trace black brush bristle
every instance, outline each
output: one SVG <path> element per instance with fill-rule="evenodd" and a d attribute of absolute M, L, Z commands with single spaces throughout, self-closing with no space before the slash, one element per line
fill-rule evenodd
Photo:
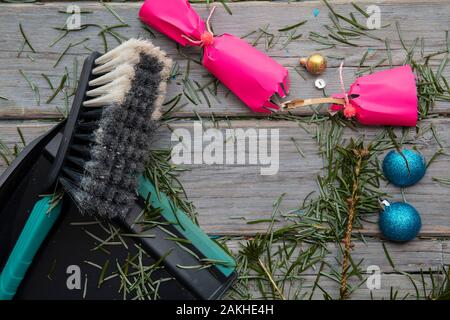
<path fill-rule="evenodd" d="M 83 213 L 94 214 L 107 218 L 124 217 L 135 199 L 139 175 L 143 172 L 149 156 L 152 134 L 157 127 L 157 120 L 152 116 L 159 108 L 165 93 L 165 83 L 170 65 L 170 61 L 158 48 L 154 48 L 156 54 L 140 53 L 140 60 L 134 67 L 134 77 L 122 103 L 114 103 L 101 108 L 83 107 L 76 125 L 71 146 L 68 151 L 59 179 L 60 183 L 75 201 Z"/>

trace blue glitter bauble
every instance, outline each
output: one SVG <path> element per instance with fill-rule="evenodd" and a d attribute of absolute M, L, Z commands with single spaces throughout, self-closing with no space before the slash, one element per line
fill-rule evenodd
<path fill-rule="evenodd" d="M 414 239 L 417 235 L 421 228 L 421 219 L 419 214 L 415 208 L 407 203 L 397 202 L 385 206 L 383 211 L 380 213 L 379 222 L 379 227 L 385 238 L 389 240 L 402 242 Z"/>
<path fill-rule="evenodd" d="M 416 183 L 425 175 L 426 165 L 424 157 L 420 154 L 414 151 L 406 149 L 402 151 L 403 156 L 397 151 L 390 151 L 385 157 L 382 165 L 384 176 L 393 184 L 399 187 L 405 187 L 410 186 Z"/>

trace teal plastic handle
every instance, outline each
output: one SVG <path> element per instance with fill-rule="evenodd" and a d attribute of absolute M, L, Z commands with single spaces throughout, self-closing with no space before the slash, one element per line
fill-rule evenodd
<path fill-rule="evenodd" d="M 153 207 L 161 209 L 161 214 L 166 220 L 174 223 L 174 227 L 187 239 L 189 239 L 192 243 L 203 255 L 209 259 L 220 262 L 221 263 L 216 263 L 217 268 L 227 277 L 233 273 L 236 267 L 236 262 L 227 252 L 214 241 L 200 228 L 187 217 L 186 213 L 174 206 L 166 195 L 161 191 L 158 193 L 152 183 L 142 176 L 140 178 L 140 185 L 138 191 L 139 195 L 144 199 L 149 199 Z"/>
<path fill-rule="evenodd" d="M 25 275 L 28 268 L 32 262 L 35 255 L 44 240 L 61 212 L 62 200 L 52 207 L 52 196 L 45 196 L 36 203 L 26 223 L 0 276 L 0 300 L 11 300 L 14 296 L 18 287 Z"/>

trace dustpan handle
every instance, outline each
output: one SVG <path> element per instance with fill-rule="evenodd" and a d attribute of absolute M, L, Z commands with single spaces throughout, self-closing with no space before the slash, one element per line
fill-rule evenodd
<path fill-rule="evenodd" d="M 141 175 L 140 180 L 139 193 L 143 199 L 147 199 L 149 196 L 153 207 L 161 209 L 161 214 L 167 221 L 177 221 L 177 224 L 174 225 L 177 230 L 184 236 L 191 241 L 196 248 L 205 256 L 211 259 L 224 262 L 217 265 L 218 269 L 226 276 L 229 276 L 234 270 L 236 266 L 236 263 L 232 257 L 221 247 L 206 234 L 200 227 L 195 224 L 188 218 L 186 213 L 175 207 L 164 193 L 156 190 L 152 183 Z"/>
<path fill-rule="evenodd" d="M 35 204 L 33 209 L 16 243 L 0 276 L 0 300 L 11 300 L 14 296 L 22 280 L 25 276 L 27 270 L 31 264 L 36 253 L 60 214 L 61 210 L 61 200 L 57 204 L 53 204 L 54 196 L 45 196 Z"/>
<path fill-rule="evenodd" d="M 123 227 L 136 234 L 140 234 L 140 242 L 144 250 L 162 263 L 167 271 L 187 290 L 198 299 L 216 299 L 221 297 L 231 284 L 235 277 L 236 262 L 228 253 L 188 218 L 185 212 L 175 206 L 164 192 L 157 190 L 149 180 L 141 176 L 138 192 L 140 196 L 125 219 L 121 221 Z M 160 212 L 162 227 L 147 228 L 139 222 L 146 205 L 145 201 Z M 183 239 L 188 242 L 175 242 L 173 238 Z M 207 269 L 205 264 L 207 259 L 211 264 Z M 147 236 L 142 236 L 142 233 L 148 234 Z"/>

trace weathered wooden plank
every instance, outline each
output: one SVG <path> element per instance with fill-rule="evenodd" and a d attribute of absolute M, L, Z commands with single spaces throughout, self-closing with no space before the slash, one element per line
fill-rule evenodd
<path fill-rule="evenodd" d="M 13 121 L 2 121 L 0 125 L 0 138 L 7 146 L 11 148 L 16 144 L 21 144 L 20 137 L 19 138 L 18 128 L 20 129 L 24 136 L 26 144 L 28 143 L 41 134 L 45 132 L 53 126 L 55 122 L 31 122 L 25 121 L 21 122 Z M 2 170 L 4 165 L 2 162 Z"/>
<path fill-rule="evenodd" d="M 368 240 L 366 244 L 355 240 L 352 252 L 352 258 L 355 263 L 361 262 L 361 277 L 351 277 L 348 282 L 354 290 L 351 295 L 350 299 L 392 299 L 395 295 L 396 299 L 415 299 L 418 295 L 423 298 L 431 293 L 432 283 L 430 271 L 437 288 L 442 284 L 442 275 L 443 267 L 448 265 L 450 256 L 443 256 L 443 248 L 448 248 L 448 241 L 430 240 L 416 240 L 403 244 L 384 242 L 386 249 L 396 268 L 393 268 L 386 255 L 381 242 L 374 240 Z M 324 299 L 323 290 L 334 299 L 339 298 L 339 283 L 327 277 L 330 273 L 330 266 L 335 270 L 341 270 L 338 261 L 342 260 L 335 244 L 328 244 L 329 254 L 324 258 L 325 266 L 319 279 L 317 275 L 319 267 L 311 268 L 299 274 L 293 279 L 283 281 L 284 276 L 277 266 L 277 254 L 273 255 L 271 263 L 273 267 L 273 277 L 288 299 Z M 249 296 L 255 299 L 263 298 L 260 290 L 254 281 L 247 282 L 243 280 L 229 293 L 229 298 L 234 299 Z M 230 240 L 226 244 L 234 254 L 240 249 L 243 240 Z M 375 289 L 368 286 L 373 283 L 373 271 L 377 266 L 379 271 L 380 287 Z M 289 261 L 294 260 L 299 252 L 305 249 L 305 244 L 299 246 Z M 278 244 L 273 244 L 271 252 L 277 252 Z M 256 275 L 251 269 L 247 276 Z M 265 293 L 270 292 L 271 288 L 266 286 Z M 314 286 L 317 281 L 320 287 Z M 261 282 L 268 285 L 266 281 Z"/>
<path fill-rule="evenodd" d="M 51 103 L 47 105 L 44 101 L 51 95 L 51 91 L 41 73 L 48 75 L 55 86 L 57 86 L 66 66 L 71 74 L 74 57 L 78 59 L 80 71 L 82 60 L 90 51 L 81 44 L 70 49 L 57 66 L 53 68 L 61 53 L 68 45 L 89 37 L 86 46 L 96 50 L 103 50 L 103 45 L 97 27 L 90 27 L 85 30 L 72 33 L 52 47 L 48 46 L 61 33 L 52 27 L 63 25 L 67 16 L 56 11 L 67 8 L 68 3 L 47 3 L 43 5 L 23 5 L 3 4 L 0 13 L 2 37 L 0 39 L 0 95 L 8 97 L 10 101 L 0 100 L 0 117 L 19 119 L 44 118 L 58 118 L 64 108 L 63 98 L 61 94 Z M 291 97 L 319 97 L 322 93 L 313 86 L 313 77 L 303 72 L 308 81 L 303 80 L 294 70 L 300 56 L 307 55 L 323 46 L 306 39 L 310 31 L 324 33 L 323 24 L 329 24 L 328 11 L 321 2 L 310 1 L 298 3 L 281 3 L 259 2 L 229 3 L 234 15 L 229 15 L 219 7 L 213 19 L 214 27 L 217 33 L 227 32 L 242 36 L 269 23 L 269 31 L 274 32 L 281 27 L 303 20 L 309 21 L 299 29 L 303 37 L 290 43 L 286 48 L 281 49 L 283 40 L 267 53 L 289 68 L 292 82 Z M 416 37 L 425 37 L 425 54 L 441 50 L 445 47 L 443 31 L 448 29 L 449 25 L 446 13 L 450 8 L 450 1 L 433 1 L 433 5 L 420 1 L 405 2 L 396 0 L 377 2 L 381 9 L 383 23 L 392 22 L 397 20 L 405 23 L 403 37 L 409 46 Z M 352 47 L 340 45 L 332 49 L 322 51 L 325 55 L 346 58 L 346 82 L 350 84 L 362 56 L 370 48 L 366 64 L 370 66 L 387 57 L 384 42 L 362 38 L 356 41 L 361 47 Z M 256 116 L 232 95 L 225 96 L 226 88 L 220 88 L 218 96 L 220 103 L 210 96 L 211 108 L 204 102 L 197 106 L 190 103 L 175 115 L 192 118 L 194 111 L 201 115 L 210 114 L 236 116 Z M 110 4 L 131 27 L 116 30 L 127 37 L 138 36 L 150 37 L 136 18 L 140 3 Z M 92 10 L 92 14 L 82 15 L 82 23 L 97 23 L 103 25 L 112 25 L 118 22 L 100 3 L 79 3 L 83 9 Z M 404 58 L 404 51 L 401 46 L 393 23 L 390 27 L 374 31 L 373 35 L 390 39 L 394 66 L 401 64 Z M 339 91 L 337 69 L 340 60 L 329 58 L 329 70 L 322 76 L 328 82 L 327 93 Z M 181 72 L 185 67 L 185 58 L 178 53 L 175 44 L 160 34 L 156 34 L 155 42 L 165 50 L 176 60 L 180 62 Z M 23 24 L 26 33 L 38 53 L 30 54 L 36 62 L 32 62 L 27 56 L 28 50 L 18 59 L 17 54 L 22 41 L 18 26 L 19 21 Z M 203 84 L 208 81 L 207 72 L 201 67 L 191 62 L 191 78 Z M 35 94 L 17 70 L 22 69 L 40 89 L 41 105 L 37 106 Z M 336 10 L 345 14 L 354 10 L 353 6 L 340 2 L 332 2 Z M 181 92 L 182 86 L 176 81 L 171 82 L 168 93 L 169 98 Z M 438 102 L 433 112 L 448 114 L 448 104 Z M 196 47 L 183 50 L 191 57 L 199 59 L 199 51 Z M 207 16 L 207 7 L 203 3 L 194 6 L 202 16 Z M 436 56 L 431 59 L 432 64 L 438 65 L 442 56 Z M 320 9 L 319 16 L 313 17 L 312 10 L 316 8 Z M 115 46 L 117 42 L 109 37 L 109 46 Z M 252 43 L 257 34 L 253 34 L 246 39 Z M 264 51 L 264 41 L 260 41 L 259 48 Z M 298 112 L 311 114 L 310 108 Z M 362 0 L 361 5 L 365 7 L 370 3 Z M 443 74 L 448 78 L 448 70 Z"/>
<path fill-rule="evenodd" d="M 390 264 L 383 247 L 383 243 L 374 239 L 368 239 L 366 243 L 359 241 L 352 242 L 354 246 L 351 252 L 352 259 L 357 263 L 361 261 L 360 268 L 364 274 L 369 266 L 377 266 L 381 272 L 386 274 L 400 272 L 416 273 L 421 271 L 428 272 L 430 268 L 433 272 L 438 271 L 450 263 L 450 255 L 448 255 L 448 247 L 450 243 L 448 240 L 414 240 L 407 243 L 402 243 L 384 242 L 385 247 L 394 264 L 395 268 Z M 340 250 L 335 243 L 329 243 L 327 247 L 328 252 L 323 262 L 339 271 L 342 258 Z M 237 254 L 246 240 L 229 240 L 226 245 L 233 253 Z M 283 249 L 283 243 L 274 243 L 271 249 L 273 257 L 272 263 L 275 266 L 279 260 L 276 253 Z M 308 248 L 308 244 L 299 244 L 289 260 L 289 262 L 293 262 L 299 254 Z M 319 265 L 304 271 L 301 275 L 316 275 Z M 274 271 L 278 276 L 279 271 L 276 267 Z M 326 271 L 330 268 L 326 266 Z"/>
<path fill-rule="evenodd" d="M 397 298 L 415 299 L 415 288 L 409 277 L 394 272 L 402 271 L 410 273 L 417 287 L 422 291 L 422 280 L 420 275 L 416 273 L 430 269 L 434 271 L 441 270 L 442 266 L 450 264 L 450 253 L 448 241 L 424 240 L 415 240 L 405 244 L 385 243 L 387 250 L 395 265 L 394 271 L 384 252 L 381 242 L 369 239 L 367 243 L 355 241 L 352 256 L 353 260 L 358 262 L 362 259 L 361 267 L 363 271 L 370 265 L 379 266 L 381 273 L 381 289 L 368 290 L 365 280 L 369 274 L 363 275 L 363 279 L 351 278 L 350 283 L 354 286 L 361 286 L 352 294 L 351 299 L 389 299 L 392 290 L 397 293 Z M 255 195 L 241 196 L 239 190 L 231 186 L 243 186 L 243 180 L 259 178 L 259 170 L 254 170 L 254 177 L 245 177 L 238 179 L 250 168 L 246 167 L 238 168 L 236 173 L 229 170 L 233 167 L 224 168 L 216 167 L 214 171 L 221 170 L 221 177 L 227 177 L 230 190 L 235 192 L 230 198 L 212 199 L 215 203 L 210 205 L 207 211 L 200 209 L 200 223 L 207 232 L 223 234 L 224 225 L 219 219 L 222 212 L 216 212 L 218 208 L 229 206 L 238 196 L 245 205 L 240 209 L 247 210 L 250 203 L 254 201 Z M 310 138 L 302 129 L 296 128 L 291 123 L 281 122 L 257 122 L 258 126 L 262 128 L 280 128 L 280 148 L 285 155 L 288 144 L 284 141 L 290 136 L 294 136 L 301 144 L 303 150 L 308 158 L 315 162 L 319 159 L 310 143 Z M 25 122 L 2 122 L 0 137 L 10 145 L 19 143 L 16 126 L 20 126 L 27 142 L 54 124 L 47 123 Z M 316 280 L 316 270 L 310 268 L 291 283 L 287 283 L 284 288 L 284 295 L 291 298 L 309 298 L 311 291 Z M 208 167 L 199 165 L 195 167 L 182 178 L 189 195 L 199 187 L 198 173 Z M 230 227 L 236 230 L 227 234 L 241 235 L 266 230 L 260 225 L 254 225 L 259 229 L 248 230 L 249 226 L 242 220 L 230 220 Z M 319 286 L 334 298 L 338 298 L 339 290 L 339 284 L 323 276 L 319 279 Z M 335 244 L 330 243 L 325 261 L 335 268 L 339 268 L 340 254 Z M 441 134 L 448 126 L 448 120 L 433 120 L 432 122 L 441 138 L 443 145 L 448 148 L 448 137 Z M 164 130 L 157 134 L 160 142 L 157 146 L 167 146 L 169 138 L 168 132 Z M 260 298 L 260 292 L 252 282 L 248 286 L 248 293 L 254 298 Z M 239 243 L 245 240 L 232 240 L 227 242 L 228 247 L 235 253 L 240 249 Z M 217 193 L 217 185 L 211 178 L 209 185 L 200 186 L 200 192 L 210 189 Z M 232 128 L 249 127 L 253 124 L 249 121 L 232 122 Z M 421 148 L 421 152 L 428 153 L 433 146 L 430 140 L 423 139 L 420 143 L 429 145 L 429 148 Z M 319 299 L 323 298 L 322 290 L 315 288 L 312 299 Z M 273 199 L 269 199 L 263 215 L 258 217 L 268 217 L 270 213 L 270 203 Z M 182 127 L 190 129 L 191 123 L 172 124 L 174 129 Z M 427 204 L 431 214 L 435 207 L 435 200 Z M 435 219 L 434 215 L 422 215 L 424 222 L 430 218 Z M 283 180 L 276 180 L 271 183 L 279 186 L 284 184 Z M 425 274 L 425 280 L 429 289 L 430 283 L 429 276 Z M 291 162 L 299 157 L 297 153 L 293 152 Z M 417 194 L 411 194 L 417 207 Z M 231 292 L 230 298 L 237 298 L 236 293 Z M 436 164 L 441 165 L 439 160 L 430 167 L 431 171 Z M 298 252 L 306 248 L 303 246 L 298 246 Z M 448 220 L 445 211 L 442 218 Z M 296 136 L 300 131 L 302 140 Z M 213 175 L 213 171 L 208 171 L 209 176 Z M 293 254 L 292 259 L 296 258 L 297 252 Z M 448 161 L 443 163 L 448 169 Z M 198 198 L 193 201 L 198 206 Z M 366 131 L 375 131 L 377 129 L 368 129 Z M 320 170 L 320 163 L 315 167 Z M 422 189 L 430 189 L 427 185 Z M 243 216 L 250 216 L 243 212 Z M 272 250 L 276 251 L 276 244 Z M 302 164 L 297 167 L 301 170 Z M 275 275 L 275 279 L 281 276 Z"/>
<path fill-rule="evenodd" d="M 273 175 L 261 175 L 261 167 L 268 167 L 257 165 L 239 165 L 235 164 L 225 165 L 210 165 L 202 164 L 184 165 L 191 170 L 183 173 L 180 177 L 189 197 L 198 209 L 200 222 L 207 232 L 214 234 L 242 235 L 264 232 L 268 226 L 264 223 L 248 224 L 249 221 L 270 218 L 273 201 L 282 194 L 286 193 L 281 206 L 282 212 L 287 212 L 300 206 L 304 198 L 312 191 L 316 190 L 316 176 L 321 173 L 323 165 L 316 141 L 312 137 L 315 132 L 315 125 L 304 125 L 309 133 L 292 122 L 284 121 L 231 121 L 231 128 L 279 129 L 279 172 Z M 450 220 L 448 216 L 448 208 L 450 207 L 449 186 L 434 181 L 433 177 L 450 178 L 448 173 L 450 164 L 448 156 L 440 156 L 429 167 L 426 175 L 420 183 L 404 190 L 406 199 L 421 212 L 423 225 L 421 236 L 444 236 L 450 234 Z M 445 151 L 449 153 L 450 139 L 449 131 L 450 119 L 435 119 L 420 122 L 423 129 L 432 125 Z M 416 139 L 414 145 L 429 159 L 441 148 L 433 137 L 432 131 L 428 130 L 424 135 Z M 0 137 L 10 146 L 19 142 L 15 123 L 2 124 Z M 155 148 L 166 147 L 175 144 L 170 142 L 171 137 L 170 130 L 162 129 L 156 133 Z M 379 132 L 379 128 L 364 127 L 357 132 L 346 130 L 345 137 L 357 137 L 363 135 L 369 140 Z M 25 124 L 22 130 L 28 139 L 45 129 L 46 125 L 41 123 Z M 390 194 L 394 200 L 402 200 L 401 190 L 383 182 L 381 188 Z M 188 121 L 170 124 L 171 129 L 186 129 L 191 133 L 195 123 Z M 378 226 L 374 223 L 366 223 L 361 232 L 370 235 L 378 235 Z M 304 159 L 298 152 L 292 138 L 296 140 L 304 155 Z M 226 122 L 217 122 L 216 126 L 225 129 L 230 125 Z M 251 154 L 257 157 L 256 152 L 247 150 Z M 410 129 L 410 137 L 415 134 Z M 371 219 L 376 222 L 376 214 Z M 204 122 L 205 127 L 212 125 Z M 283 217 L 276 217 L 283 221 Z"/>
<path fill-rule="evenodd" d="M 443 242 L 442 243 L 442 257 L 443 261 L 447 261 L 450 257 L 450 244 L 445 241 Z M 450 264 L 447 264 L 447 268 L 448 266 Z"/>
<path fill-rule="evenodd" d="M 259 166 L 245 166 L 199 165 L 189 166 L 192 170 L 182 175 L 181 179 L 191 200 L 193 200 L 200 213 L 200 222 L 212 233 L 242 234 L 265 231 L 267 224 L 247 224 L 248 221 L 269 218 L 273 201 L 282 193 L 286 193 L 281 208 L 285 212 L 299 206 L 307 194 L 316 189 L 315 177 L 321 172 L 322 160 L 318 155 L 316 142 L 303 130 L 288 122 L 261 122 L 257 123 L 233 122 L 233 128 L 279 128 L 280 144 L 279 172 L 272 176 L 261 176 Z M 422 235 L 441 235 L 450 233 L 450 221 L 448 217 L 448 197 L 449 187 L 433 181 L 432 177 L 448 177 L 448 157 L 440 157 L 432 164 L 423 180 L 418 185 L 405 189 L 405 196 L 422 214 L 423 224 Z M 417 140 L 416 145 L 429 160 L 439 147 L 431 136 L 427 135 Z M 432 122 L 444 148 L 448 150 L 448 120 L 436 120 Z M 400 189 L 382 183 L 382 189 L 392 195 L 395 200 L 402 200 Z M 377 234 L 379 228 L 374 224 L 367 223 L 362 231 L 367 234 Z M 365 128 L 362 133 L 370 140 L 379 131 L 375 128 Z M 291 138 L 296 139 L 306 158 L 300 156 Z M 236 223 L 235 217 L 243 217 L 242 223 Z M 347 137 L 357 135 L 347 130 Z M 173 124 L 175 128 L 186 124 Z M 372 220 L 377 220 L 375 215 Z"/>
<path fill-rule="evenodd" d="M 65 110 L 64 96 L 61 92 L 49 105 L 45 101 L 51 96 L 53 92 L 42 75 L 44 73 L 51 81 L 56 88 L 59 84 L 64 71 L 64 66 L 58 67 L 57 71 L 52 69 L 53 61 L 44 59 L 39 65 L 14 58 L 14 54 L 0 52 L 0 65 L 2 60 L 2 56 L 6 56 L 4 62 L 8 67 L 3 72 L 8 73 L 8 77 L 0 78 L 1 94 L 11 99 L 7 101 L 0 101 L 0 119 L 35 119 L 40 118 L 49 119 L 60 118 Z M 205 91 L 209 98 L 210 107 L 202 97 L 202 104 L 194 105 L 185 98 L 179 104 L 188 103 L 185 107 L 173 115 L 179 117 L 195 117 L 196 113 L 201 116 L 208 116 L 212 114 L 216 116 L 264 116 L 252 112 L 247 108 L 223 86 L 219 86 L 217 96 L 213 96 Z M 288 67 L 292 83 L 291 87 L 292 97 L 322 97 L 323 92 L 315 88 L 310 75 L 307 81 L 297 74 L 293 67 Z M 338 70 L 332 69 L 322 77 L 327 83 L 326 92 L 330 94 L 341 91 L 338 79 Z M 199 65 L 191 64 L 190 69 L 191 78 L 203 85 L 210 81 L 204 69 Z M 168 101 L 183 91 L 183 85 L 178 80 L 170 80 L 167 96 Z M 40 99 L 40 105 L 37 107 L 36 96 L 18 70 L 25 70 L 26 75 L 39 87 Z M 437 101 L 432 113 L 448 114 L 450 110 L 448 102 Z M 354 78 L 355 67 L 347 67 L 344 72 L 344 76 L 351 83 Z M 295 110 L 292 114 L 309 115 L 314 111 L 309 108 Z M 181 71 L 185 70 L 186 61 L 178 59 Z M 450 68 L 444 71 L 445 77 L 450 78 Z M 82 58 L 78 57 L 79 70 L 81 70 Z M 326 112 L 328 108 L 324 107 L 319 111 Z M 70 82 L 73 74 L 69 72 Z"/>
<path fill-rule="evenodd" d="M 420 298 L 423 299 L 423 282 L 420 275 L 415 274 L 408 277 L 404 275 L 394 274 L 381 274 L 380 288 L 371 290 L 367 286 L 365 280 L 360 280 L 356 278 L 351 278 L 348 283 L 355 289 L 350 296 L 350 300 L 409 300 L 416 299 L 416 288 L 418 289 Z M 283 289 L 284 296 L 288 299 L 311 299 L 316 300 L 325 298 L 323 291 L 332 299 L 339 299 L 339 283 L 323 276 L 319 278 L 318 283 L 323 292 L 316 286 L 311 296 L 311 294 L 318 277 L 310 275 L 311 276 L 305 276 L 286 284 Z M 266 299 L 279 298 L 275 296 L 262 296 L 260 291 L 254 282 L 250 282 L 240 289 L 241 295 L 231 290 L 228 295 L 228 299 L 242 299 L 242 295 L 256 299 Z M 425 286 L 427 295 L 429 295 L 432 285 L 430 277 L 425 276 Z M 266 287 L 265 292 L 270 292 L 270 287 Z M 441 277 L 435 276 L 434 281 L 436 281 Z"/>
<path fill-rule="evenodd" d="M 269 24 L 268 32 L 275 32 L 280 28 L 304 20 L 309 20 L 300 30 L 306 36 L 310 31 L 325 32 L 323 25 L 332 23 L 328 17 L 328 10 L 321 1 L 309 1 L 301 3 L 294 3 L 261 1 L 255 2 L 248 1 L 228 4 L 234 15 L 229 15 L 220 6 L 214 15 L 213 22 L 216 35 L 226 32 L 241 36 Z M 0 51 L 16 52 L 22 39 L 18 29 L 18 23 L 24 16 L 23 25 L 38 52 L 59 53 L 66 47 L 67 39 L 52 47 L 48 46 L 60 33 L 52 28 L 62 26 L 67 16 L 56 11 L 65 10 L 69 4 L 55 2 L 42 5 L 26 5 L 2 4 L 3 29 L 8 30 L 1 41 L 13 46 L 3 46 Z M 444 11 L 450 5 L 448 1 L 395 1 L 378 1 L 377 5 L 381 8 L 383 24 L 399 21 L 412 22 L 404 31 L 403 39 L 410 42 L 417 37 L 425 36 L 427 43 L 425 50 L 433 51 L 443 48 L 444 35 L 438 34 L 445 31 L 449 23 Z M 126 36 L 148 35 L 137 20 L 137 14 L 141 3 L 109 3 L 131 27 L 123 29 Z M 342 45 L 328 52 L 345 56 L 349 65 L 358 66 L 361 54 L 369 47 L 373 49 L 385 49 L 385 43 L 364 38 L 354 41 L 361 45 L 358 49 Z M 77 2 L 80 7 L 94 13 L 82 15 L 82 23 L 95 23 L 101 25 L 112 25 L 118 22 L 102 5 L 94 2 Z M 302 37 L 299 41 L 292 42 L 288 48 L 282 48 L 281 44 L 268 50 L 268 54 L 275 57 L 300 57 L 301 53 L 322 47 Z M 373 35 L 383 39 L 390 38 L 393 52 L 394 63 L 398 64 L 403 60 L 402 56 L 395 57 L 395 50 L 402 48 L 395 28 L 383 28 L 374 31 Z M 88 47 L 98 50 L 103 50 L 103 45 L 97 36 L 99 29 L 94 27 L 79 32 L 77 37 L 67 38 L 72 40 L 92 37 Z M 157 43 L 170 54 L 176 54 L 176 49 L 172 41 L 156 32 Z M 338 13 L 347 14 L 355 9 L 346 1 L 329 1 Z M 209 10 L 207 4 L 192 4 L 202 17 L 206 17 Z M 72 54 L 87 53 L 82 45 L 71 49 Z M 354 1 L 364 8 L 373 2 L 367 1 Z M 321 11 L 315 18 L 312 11 L 317 8 Z M 264 41 L 260 41 L 258 46 L 265 51 Z M 251 35 L 247 39 L 251 42 L 256 35 Z M 338 62 L 330 62 L 336 66 Z M 192 52 L 199 51 L 192 48 Z M 362 22 L 363 17 L 358 15 Z M 38 10 L 40 14 L 34 14 Z M 348 56 L 352 52 L 354 56 Z"/>

